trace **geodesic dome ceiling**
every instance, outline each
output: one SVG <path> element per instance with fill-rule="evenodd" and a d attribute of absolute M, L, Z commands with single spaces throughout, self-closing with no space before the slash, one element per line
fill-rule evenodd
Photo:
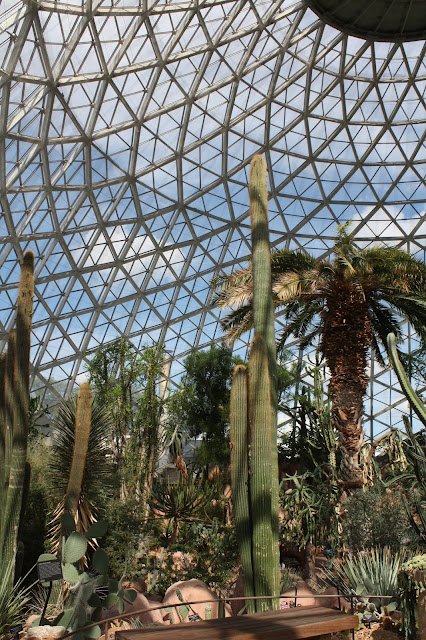
<path fill-rule="evenodd" d="M 270 225 L 272 245 L 304 249 L 318 256 L 329 253 L 338 223 L 350 221 L 360 247 L 379 240 L 400 246 L 423 258 L 425 241 L 425 42 L 374 42 L 345 34 L 326 24 L 302 1 L 284 0 L 86 0 L 2 1 L 0 21 L 0 201 L 1 205 L 0 258 L 1 333 L 2 345 L 13 323 L 20 261 L 24 250 L 31 247 L 36 255 L 36 286 L 32 358 L 34 391 L 46 387 L 58 394 L 69 393 L 82 375 L 87 352 L 124 335 L 138 348 L 152 340 L 161 340 L 176 361 L 193 347 L 202 348 L 221 336 L 218 311 L 209 304 L 210 280 L 218 270 L 235 267 L 249 255 L 248 166 L 254 152 L 266 155 L 270 190 Z M 384 425 L 389 424 L 388 405 L 402 402 L 389 373 L 375 370 L 375 391 L 366 412 Z"/>

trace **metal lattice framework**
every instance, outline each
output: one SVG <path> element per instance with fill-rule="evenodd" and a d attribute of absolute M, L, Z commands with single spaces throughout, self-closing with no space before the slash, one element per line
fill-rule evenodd
<path fill-rule="evenodd" d="M 360 247 L 380 239 L 425 258 L 425 42 L 376 43 L 344 34 L 327 25 L 300 0 L 72 0 L 30 0 L 22 2 L 3 0 L 0 9 L 0 201 L 2 210 L 0 234 L 0 325 L 2 345 L 13 322 L 20 260 L 25 249 L 32 248 L 36 255 L 36 295 L 33 332 L 34 391 L 45 387 L 53 394 L 69 393 L 83 374 L 86 352 L 123 335 L 136 346 L 159 339 L 176 361 L 194 346 L 200 348 L 221 337 L 217 311 L 209 306 L 209 288 L 213 273 L 239 264 L 249 253 L 248 198 L 248 165 L 254 152 L 265 153 L 269 172 L 271 240 L 274 246 L 300 247 L 318 256 L 329 253 L 338 223 L 351 220 Z M 392 376 L 375 368 L 369 413 L 380 429 L 396 419 L 389 407 L 398 407 L 402 400 Z M 179 364 L 171 368 L 178 376 Z"/>

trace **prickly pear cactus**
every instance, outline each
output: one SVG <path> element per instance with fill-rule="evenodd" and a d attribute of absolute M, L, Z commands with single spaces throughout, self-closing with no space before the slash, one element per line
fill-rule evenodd
<path fill-rule="evenodd" d="M 66 601 L 64 610 L 51 624 L 55 626 L 62 626 L 69 630 L 78 632 L 73 635 L 73 640 L 84 640 L 84 638 L 98 638 L 101 634 L 101 627 L 97 625 L 88 630 L 78 633 L 79 629 L 101 620 L 103 611 L 117 604 L 119 613 L 124 613 L 126 603 L 131 603 L 135 600 L 137 593 L 131 589 L 125 589 L 121 582 L 108 578 L 109 562 L 107 553 L 102 548 L 98 548 L 92 556 L 92 565 L 89 571 L 82 571 L 77 568 L 81 559 L 85 555 L 89 540 L 94 538 L 99 539 L 106 533 L 107 525 L 102 521 L 94 523 L 88 530 L 84 536 L 76 531 L 73 517 L 68 512 L 62 515 L 62 525 L 64 530 L 68 530 L 69 534 L 62 546 L 62 569 L 64 582 L 68 583 L 69 595 Z M 38 560 L 58 559 L 53 554 L 43 554 Z M 37 626 L 40 622 L 47 623 L 36 619 L 32 626 Z"/>

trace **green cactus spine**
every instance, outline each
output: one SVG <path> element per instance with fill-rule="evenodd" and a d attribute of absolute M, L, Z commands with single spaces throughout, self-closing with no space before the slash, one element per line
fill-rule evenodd
<path fill-rule="evenodd" d="M 78 508 L 83 480 L 89 441 L 91 422 L 91 392 L 89 383 L 84 383 L 80 385 L 77 401 L 75 424 L 74 446 L 71 466 L 66 493 L 64 500 L 64 511 L 71 513 L 75 519 Z"/>
<path fill-rule="evenodd" d="M 255 596 L 270 596 L 279 594 L 279 518 L 277 431 L 277 371 L 275 345 L 274 314 L 271 280 L 271 270 L 268 219 L 266 167 L 262 156 L 257 155 L 252 159 L 249 190 L 252 237 L 253 310 L 255 336 L 251 346 L 248 389 L 244 390 L 238 375 L 233 379 L 234 395 L 242 398 L 234 400 L 234 407 L 244 404 L 244 392 L 248 398 L 249 414 L 245 432 L 242 424 L 242 417 L 238 417 L 236 410 L 231 413 L 231 436 L 234 440 L 237 429 L 249 434 L 245 455 L 247 460 L 243 465 L 241 456 L 233 455 L 232 470 L 236 524 L 243 533 L 239 537 L 245 592 L 248 597 L 252 587 L 247 577 L 251 575 L 249 568 L 244 570 L 242 541 L 245 537 L 249 538 L 251 549 L 253 583 Z M 249 519 L 243 516 L 245 507 L 236 506 L 240 499 L 245 499 L 244 494 L 235 482 L 244 467 L 248 469 L 247 479 L 249 502 Z M 279 600 L 256 600 L 256 611 L 279 607 Z M 236 473 L 235 464 L 240 467 Z"/>
<path fill-rule="evenodd" d="M 230 409 L 231 464 L 232 481 L 236 531 L 240 549 L 240 556 L 245 592 L 246 597 L 255 596 L 253 569 L 252 525 L 249 502 L 249 463 L 248 458 L 249 440 L 247 368 L 243 365 L 237 365 L 234 370 L 231 390 Z M 254 601 L 248 601 L 248 609 L 250 613 L 255 611 Z"/>
<path fill-rule="evenodd" d="M 2 562 L 10 562 L 14 565 L 17 547 L 17 540 L 25 475 L 28 434 L 29 394 L 29 372 L 32 316 L 33 312 L 34 278 L 34 255 L 32 251 L 26 251 L 22 265 L 17 303 L 16 332 L 16 353 L 13 359 L 14 365 L 13 423 L 12 432 L 12 446 L 9 479 L 2 532 L 3 555 Z M 9 352 L 8 358 L 12 363 L 12 357 Z M 9 405 L 11 397 L 7 399 Z M 8 412 L 10 418 L 11 409 Z"/>
<path fill-rule="evenodd" d="M 388 351 L 393 368 L 397 376 L 404 394 L 409 402 L 410 405 L 424 426 L 426 427 L 426 409 L 421 400 L 412 387 L 408 377 L 400 360 L 398 354 L 395 335 L 393 333 L 389 333 L 387 337 Z"/>

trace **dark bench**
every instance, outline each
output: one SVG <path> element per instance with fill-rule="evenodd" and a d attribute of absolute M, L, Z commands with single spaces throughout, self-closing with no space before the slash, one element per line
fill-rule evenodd
<path fill-rule="evenodd" d="M 283 610 L 258 613 L 191 623 L 184 623 L 166 626 L 148 627 L 142 629 L 122 630 L 115 632 L 116 640 L 300 640 L 312 638 L 326 640 L 332 632 L 352 630 L 358 626 L 359 618 L 355 615 L 323 607 L 299 607 Z"/>

